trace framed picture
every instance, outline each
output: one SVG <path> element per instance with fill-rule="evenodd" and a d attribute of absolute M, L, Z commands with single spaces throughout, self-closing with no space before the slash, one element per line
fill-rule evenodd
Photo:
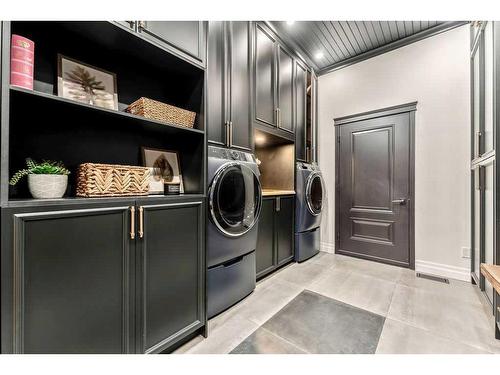
<path fill-rule="evenodd" d="M 145 167 L 152 168 L 150 188 L 151 194 L 158 194 L 159 186 L 158 182 L 161 181 L 162 186 L 165 182 L 180 183 L 180 193 L 183 194 L 184 190 L 178 152 L 174 151 L 142 147 L 143 163 Z M 163 194 L 163 185 L 161 191 Z"/>
<path fill-rule="evenodd" d="M 58 96 L 79 102 L 104 108 L 118 110 L 118 99 L 117 92 L 116 75 L 98 68 L 88 65 L 58 54 Z"/>

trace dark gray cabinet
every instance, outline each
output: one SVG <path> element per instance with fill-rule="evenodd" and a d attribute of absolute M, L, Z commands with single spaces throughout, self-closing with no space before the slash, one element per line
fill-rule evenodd
<path fill-rule="evenodd" d="M 295 131 L 296 159 L 302 161 L 307 161 L 306 150 L 306 120 L 307 102 L 306 98 L 307 88 L 307 69 L 300 63 L 296 61 L 295 67 L 296 75 L 295 79 L 296 111 Z"/>
<path fill-rule="evenodd" d="M 259 218 L 258 239 L 256 250 L 256 266 L 257 278 L 271 271 L 275 267 L 274 240 L 274 231 L 275 201 L 275 197 L 264 197 L 262 203 L 261 213 Z"/>
<path fill-rule="evenodd" d="M 264 197 L 259 222 L 258 241 L 256 251 L 256 265 L 257 279 L 273 271 L 279 267 L 293 260 L 294 256 L 294 212 L 295 196 L 274 196 L 272 197 Z"/>
<path fill-rule="evenodd" d="M 294 86 L 293 81 L 294 74 L 293 73 L 293 68 L 294 60 L 291 54 L 285 50 L 282 46 L 278 46 L 278 114 L 278 127 L 289 132 L 294 132 L 293 123 L 293 111 L 294 107 L 293 102 L 294 97 L 293 94 L 293 90 Z"/>
<path fill-rule="evenodd" d="M 37 212 L 13 213 L 10 217 L 12 234 L 10 252 L 4 241 L 2 253 L 2 353 L 126 353 L 133 352 L 133 312 L 131 308 L 134 299 L 131 261 L 135 247 L 130 238 L 130 203 L 122 206 L 113 207 Z"/>
<path fill-rule="evenodd" d="M 255 88 L 255 114 L 256 120 L 266 125 L 277 126 L 276 95 L 276 55 L 275 48 L 276 40 L 270 33 L 259 24 L 257 24 L 255 38 L 255 70 L 254 74 Z"/>
<path fill-rule="evenodd" d="M 204 22 L 200 21 L 137 21 L 137 31 L 154 42 L 159 44 L 175 53 L 179 53 L 185 57 L 204 66 L 205 44 L 205 37 Z"/>
<path fill-rule="evenodd" d="M 137 246 L 137 283 L 139 300 L 137 304 L 138 352 L 143 353 L 159 352 L 169 347 L 182 336 L 203 326 L 204 306 L 204 298 L 200 290 L 204 290 L 204 279 L 201 270 L 204 264 L 203 253 L 203 212 L 201 202 L 193 202 L 138 206 L 139 220 Z"/>
<path fill-rule="evenodd" d="M 147 353 L 168 350 L 180 340 L 205 326 L 204 289 L 204 212 L 202 199 L 153 204 L 150 200 L 124 200 L 118 204 L 100 204 L 96 207 L 82 206 L 2 209 L 2 222 L 6 230 L 2 232 L 1 284 L 2 312 L 1 321 L 2 353 Z"/>
<path fill-rule="evenodd" d="M 255 119 L 258 123 L 276 128 L 292 133 L 294 132 L 294 58 L 270 31 L 261 24 L 257 24 L 255 30 L 255 61 L 254 74 L 255 96 Z"/>
<path fill-rule="evenodd" d="M 278 197 L 275 218 L 276 246 L 277 259 L 276 264 L 280 266 L 290 261 L 294 256 L 294 209 L 295 197 Z"/>
<path fill-rule="evenodd" d="M 208 97 L 208 138 L 210 143 L 236 148 L 248 151 L 252 149 L 253 131 L 252 133 L 250 84 L 251 72 L 251 22 L 238 21 L 230 22 L 214 21 L 209 23 L 207 75 L 207 84 L 209 88 Z"/>

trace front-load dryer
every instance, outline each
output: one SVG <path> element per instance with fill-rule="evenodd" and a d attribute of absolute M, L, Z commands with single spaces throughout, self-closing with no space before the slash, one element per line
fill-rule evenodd
<path fill-rule="evenodd" d="M 257 241 L 258 220 L 262 203 L 262 192 L 259 179 L 260 173 L 254 156 L 249 153 L 212 146 L 208 146 L 208 178 L 209 182 L 208 199 L 207 237 L 206 241 L 208 270 L 207 275 L 207 294 L 208 314 L 209 318 L 228 308 L 252 292 L 255 287 L 255 252 Z"/>
<path fill-rule="evenodd" d="M 325 188 L 321 172 L 316 164 L 309 164 L 300 162 L 296 164 L 296 189 L 295 248 L 296 260 L 300 262 L 310 258 L 319 252 L 320 244 L 320 228 L 324 199 L 326 195 Z"/>

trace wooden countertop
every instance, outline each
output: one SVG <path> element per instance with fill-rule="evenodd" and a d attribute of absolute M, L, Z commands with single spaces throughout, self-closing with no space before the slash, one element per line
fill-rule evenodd
<path fill-rule="evenodd" d="M 499 293 L 500 293 L 500 265 L 484 264 L 485 263 L 481 264 L 481 272 L 484 276 L 491 284 L 495 290 Z"/>
<path fill-rule="evenodd" d="M 262 192 L 262 196 L 270 196 L 289 195 L 295 195 L 295 191 L 293 190 L 285 190 L 267 189 L 263 189 Z"/>

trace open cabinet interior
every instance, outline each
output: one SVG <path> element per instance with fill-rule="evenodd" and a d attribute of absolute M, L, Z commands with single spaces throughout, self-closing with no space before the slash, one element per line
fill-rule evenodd
<path fill-rule="evenodd" d="M 279 137 L 257 130 L 255 132 L 255 155 L 259 162 L 259 169 L 261 173 L 261 183 L 263 191 L 283 191 L 294 192 L 295 149 L 294 144 Z"/>

